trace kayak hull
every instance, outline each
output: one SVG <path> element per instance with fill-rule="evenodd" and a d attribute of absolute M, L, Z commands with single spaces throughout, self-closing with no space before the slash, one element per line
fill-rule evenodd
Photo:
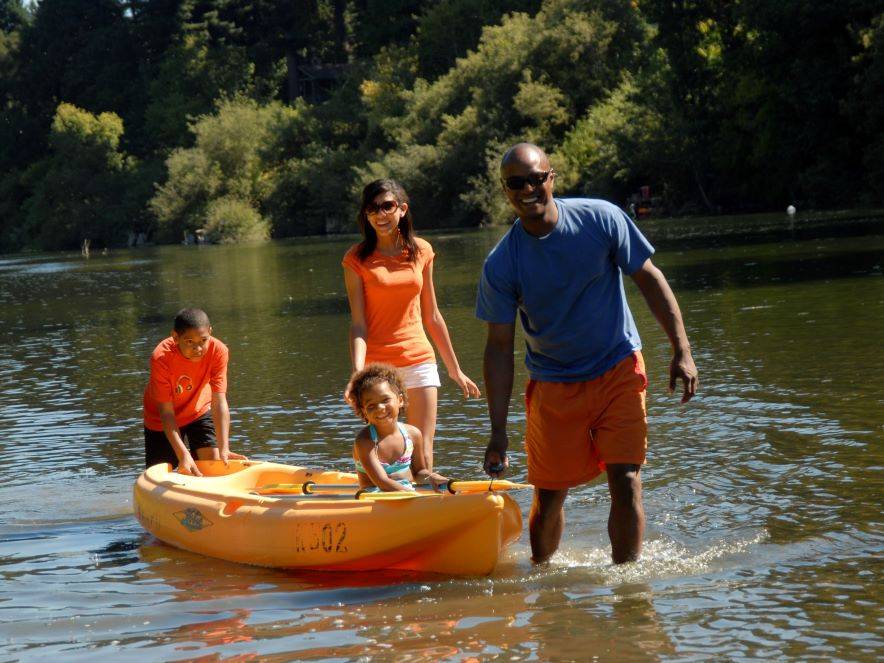
<path fill-rule="evenodd" d="M 278 568 L 354 571 L 397 569 L 456 575 L 486 575 L 492 572 L 503 549 L 518 538 L 522 527 L 521 510 L 509 495 L 487 491 L 454 495 L 433 493 L 392 500 L 389 493 L 353 497 L 358 487 L 356 474 L 317 470 L 271 463 L 232 460 L 227 468 L 219 461 L 198 461 L 203 478 L 173 472 L 168 464 L 155 465 L 141 474 L 134 485 L 134 511 L 142 526 L 161 541 L 186 550 L 234 562 Z M 257 495 L 255 489 L 274 484 L 298 484 L 309 480 L 319 484 L 353 485 L 350 495 Z"/>

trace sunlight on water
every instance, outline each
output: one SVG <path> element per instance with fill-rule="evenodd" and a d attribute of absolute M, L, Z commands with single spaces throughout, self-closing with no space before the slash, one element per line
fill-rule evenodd
<path fill-rule="evenodd" d="M 650 540 L 645 542 L 641 559 L 637 562 L 614 566 L 610 559 L 610 546 L 593 549 L 583 552 L 565 550 L 558 553 L 550 565 L 554 567 L 581 568 L 597 572 L 605 585 L 615 585 L 642 582 L 673 576 L 700 575 L 723 565 L 724 560 L 741 554 L 751 547 L 762 543 L 768 539 L 767 533 L 760 533 L 753 537 L 743 540 L 717 542 L 700 551 L 692 551 L 674 541 Z"/>

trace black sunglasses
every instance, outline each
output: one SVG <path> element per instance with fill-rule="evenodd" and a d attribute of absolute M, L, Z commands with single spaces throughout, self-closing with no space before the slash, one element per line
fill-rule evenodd
<path fill-rule="evenodd" d="M 379 204 L 371 203 L 366 204 L 365 209 L 366 214 L 373 215 L 382 212 L 385 214 L 389 214 L 395 211 L 399 207 L 399 203 L 394 200 L 386 200 Z"/>
<path fill-rule="evenodd" d="M 528 182 L 535 188 L 539 187 L 546 182 L 550 175 L 554 173 L 553 169 L 544 172 L 532 173 L 526 176 L 511 176 L 504 179 L 504 183 L 507 188 L 514 191 L 523 189 Z"/>

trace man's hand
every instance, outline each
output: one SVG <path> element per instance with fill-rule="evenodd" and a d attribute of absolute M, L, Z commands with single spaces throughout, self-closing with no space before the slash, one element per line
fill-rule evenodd
<path fill-rule="evenodd" d="M 690 349 L 682 351 L 676 351 L 670 363 L 670 374 L 669 391 L 673 394 L 678 379 L 683 380 L 683 391 L 681 399 L 681 403 L 687 403 L 696 393 L 699 383 L 698 372 L 691 354 Z"/>
<path fill-rule="evenodd" d="M 508 442 L 508 437 L 505 431 L 493 431 L 486 449 L 484 458 L 483 469 L 488 475 L 494 478 L 500 478 L 504 475 L 509 465 L 507 454 Z"/>

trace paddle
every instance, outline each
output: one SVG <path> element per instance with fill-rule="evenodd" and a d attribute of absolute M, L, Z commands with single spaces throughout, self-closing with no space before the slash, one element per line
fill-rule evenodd
<path fill-rule="evenodd" d="M 338 493 L 346 491 L 355 491 L 359 490 L 358 484 L 318 484 L 309 480 L 302 483 L 294 483 L 270 484 L 258 487 L 252 492 L 261 495 L 285 494 L 308 495 L 318 493 Z"/>
<path fill-rule="evenodd" d="M 347 494 L 355 489 L 355 495 L 410 495 L 433 494 L 426 491 L 420 493 L 401 491 L 378 493 L 365 493 L 354 484 L 319 484 L 309 481 L 303 483 L 283 484 L 270 484 L 256 488 L 252 493 L 260 495 L 273 496 L 282 496 L 293 495 L 297 496 L 316 495 L 330 496 L 343 494 Z M 450 480 L 441 487 L 452 494 L 486 492 L 491 488 L 485 480 Z M 532 488 L 532 484 L 525 484 L 515 483 L 508 480 L 499 480 L 494 483 L 494 490 L 512 490 Z"/>
<path fill-rule="evenodd" d="M 448 491 L 453 494 L 462 493 L 466 493 L 487 492 L 491 490 L 491 484 L 485 480 L 450 480 L 446 486 Z M 533 484 L 525 484 L 517 483 L 507 480 L 494 480 L 493 483 L 494 490 L 516 490 L 520 489 L 533 488 Z"/>

